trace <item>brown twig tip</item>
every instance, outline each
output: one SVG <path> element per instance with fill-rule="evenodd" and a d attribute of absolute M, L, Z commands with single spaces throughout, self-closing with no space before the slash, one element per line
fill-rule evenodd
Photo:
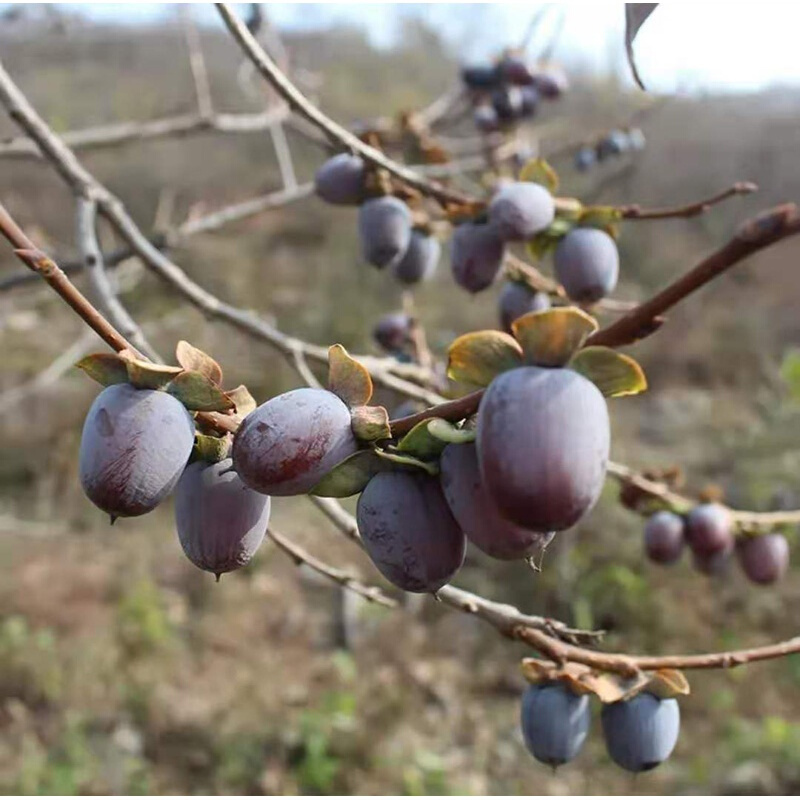
<path fill-rule="evenodd" d="M 730 187 L 708 198 L 681 206 L 650 209 L 645 209 L 637 204 L 633 204 L 619 207 L 619 212 L 624 219 L 635 220 L 653 220 L 673 218 L 691 218 L 708 212 L 714 206 L 734 196 L 745 195 L 758 191 L 758 187 L 754 182 L 742 181 L 734 184 Z"/>

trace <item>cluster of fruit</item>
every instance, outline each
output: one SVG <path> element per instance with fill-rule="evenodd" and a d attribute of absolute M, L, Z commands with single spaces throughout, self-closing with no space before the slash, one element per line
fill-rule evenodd
<path fill-rule="evenodd" d="M 628 771 L 638 773 L 653 769 L 669 757 L 677 742 L 680 725 L 680 712 L 678 702 L 673 698 L 661 698 L 648 691 L 643 691 L 630 698 L 604 704 L 601 715 L 602 729 L 608 753 L 616 764 Z M 524 740 L 528 749 L 537 760 L 555 768 L 573 760 L 580 753 L 588 734 L 591 721 L 589 694 L 575 694 L 562 681 L 531 685 L 523 696 L 521 712 L 521 725 Z"/>
<path fill-rule="evenodd" d="M 582 145 L 575 154 L 574 163 L 577 170 L 582 172 L 587 171 L 597 164 L 622 155 L 626 153 L 644 150 L 646 143 L 645 135 L 641 129 L 636 127 L 624 129 L 614 129 L 596 141 Z"/>
<path fill-rule="evenodd" d="M 318 196 L 329 204 L 359 206 L 358 231 L 364 260 L 379 269 L 388 269 L 401 284 L 412 285 L 430 278 L 437 268 L 441 250 L 440 241 L 423 225 L 416 225 L 410 208 L 400 198 L 386 194 L 370 197 L 368 174 L 364 161 L 356 155 L 342 153 L 331 158 L 322 165 L 315 175 L 315 188 Z"/>
<path fill-rule="evenodd" d="M 534 116 L 542 99 L 551 100 L 559 98 L 568 88 L 568 81 L 564 72 L 553 66 L 531 64 L 521 54 L 507 53 L 494 64 L 466 66 L 461 69 L 461 79 L 470 96 L 474 108 L 473 115 L 476 127 L 486 134 L 506 129 Z"/>
<path fill-rule="evenodd" d="M 725 570 L 734 551 L 744 573 L 750 581 L 759 584 L 771 584 L 780 579 L 788 567 L 789 551 L 787 540 L 782 534 L 774 532 L 735 537 L 730 513 L 724 506 L 714 503 L 705 503 L 697 506 L 684 517 L 671 511 L 661 510 L 650 516 L 645 526 L 644 544 L 647 557 L 654 562 L 663 565 L 675 564 L 680 558 L 686 544 L 691 551 L 694 566 L 701 572 L 708 575 L 719 574 Z"/>

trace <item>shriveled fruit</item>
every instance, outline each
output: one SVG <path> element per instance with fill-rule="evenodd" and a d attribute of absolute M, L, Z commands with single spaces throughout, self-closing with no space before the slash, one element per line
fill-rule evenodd
<path fill-rule="evenodd" d="M 282 394 L 267 401 L 248 415 L 235 435 L 232 454 L 234 468 L 246 485 L 263 494 L 282 496 L 304 494 L 313 488 L 329 470 L 357 450 L 358 444 L 351 430 L 351 415 L 347 406 L 333 393 L 323 389 L 299 388 Z"/>
<path fill-rule="evenodd" d="M 509 182 L 501 187 L 494 196 L 489 205 L 489 220 L 500 238 L 506 241 L 521 241 L 529 239 L 547 228 L 553 221 L 555 214 L 555 206 L 551 194 L 541 185 L 530 182 Z"/>
<path fill-rule="evenodd" d="M 373 330 L 373 338 L 381 347 L 390 352 L 394 352 L 402 349 L 408 341 L 410 330 L 410 319 L 408 315 L 402 312 L 392 312 L 381 317 Z"/>
<path fill-rule="evenodd" d="M 194 565 L 218 576 L 244 566 L 249 562 L 264 539 L 270 516 L 270 498 L 247 487 L 234 470 L 232 460 L 226 459 L 212 465 L 201 461 L 188 465 L 177 486 L 175 496 L 175 515 L 178 537 L 185 554 Z"/>
<path fill-rule="evenodd" d="M 737 543 L 737 554 L 740 565 L 747 578 L 755 583 L 765 585 L 774 583 L 782 577 L 788 568 L 789 560 L 789 548 L 786 538 L 780 533 L 770 533 L 746 538 L 741 543 Z"/>
<path fill-rule="evenodd" d="M 407 205 L 397 198 L 388 196 L 369 199 L 359 209 L 358 227 L 363 257 L 369 263 L 379 268 L 391 267 L 401 260 L 409 246 L 411 235 L 412 217 Z"/>
<path fill-rule="evenodd" d="M 479 408 L 477 431 L 478 456 L 484 485 L 501 514 L 519 525 L 537 531 L 559 531 L 570 527 L 580 520 L 594 505 L 602 489 L 609 452 L 610 435 L 608 412 L 604 398 L 595 385 L 573 370 L 524 367 L 503 373 L 494 379 L 486 391 Z"/>
<path fill-rule="evenodd" d="M 619 268 L 619 256 L 615 240 L 605 232 L 598 228 L 574 228 L 559 242 L 554 255 L 554 264 L 556 276 L 571 299 L 577 302 L 595 302 L 613 291 L 617 284 Z"/>
<path fill-rule="evenodd" d="M 655 513 L 647 521 L 644 534 L 645 548 L 648 558 L 652 561 L 659 564 L 672 564 L 680 558 L 684 544 L 684 523 L 682 518 L 673 512 L 663 510 Z"/>
<path fill-rule="evenodd" d="M 696 506 L 688 515 L 686 519 L 686 539 L 693 552 L 700 556 L 712 556 L 718 553 L 730 551 L 734 544 L 730 515 L 726 508 L 716 503 L 707 503 Z"/>
<path fill-rule="evenodd" d="M 447 583 L 461 567 L 465 556 L 466 540 L 445 500 L 438 479 L 420 471 L 398 471 L 380 472 L 370 480 L 359 499 L 357 507 L 358 525 L 367 553 L 383 575 L 401 589 L 411 592 L 435 592 Z"/>
<path fill-rule="evenodd" d="M 514 321 L 525 314 L 535 311 L 541 311 L 549 309 L 551 305 L 550 300 L 547 294 L 533 290 L 526 284 L 515 281 L 509 281 L 504 286 L 499 297 L 499 314 L 501 326 L 506 332 L 511 332 L 511 326 Z"/>
<path fill-rule="evenodd" d="M 591 713 L 588 695 L 576 695 L 562 683 L 531 685 L 523 695 L 521 711 L 521 724 L 524 740 L 528 750 L 539 762 L 556 767 L 573 760 L 579 753 L 587 737 L 591 721 Z"/>
<path fill-rule="evenodd" d="M 492 225 L 467 222 L 457 226 L 453 234 L 451 244 L 451 266 L 454 278 L 458 284 L 473 294 L 482 291 L 492 284 L 501 268 L 505 254 L 505 244 Z"/>
<path fill-rule="evenodd" d="M 677 701 L 673 698 L 661 699 L 647 692 L 643 692 L 630 699 L 604 705 L 601 716 L 604 737 L 609 754 L 616 764 L 629 771 L 636 773 L 647 771 L 657 767 L 670 756 L 677 742 L 680 725 L 680 711 Z"/>
<path fill-rule="evenodd" d="M 139 390 L 128 384 L 119 384 L 105 388 L 97 397 L 90 408 L 84 424 L 80 446 L 79 469 L 81 484 L 87 496 L 94 504 L 113 517 L 137 516 L 149 512 L 171 493 L 178 481 L 191 453 L 194 439 L 194 422 L 185 407 L 175 398 L 163 391 Z"/>
<path fill-rule="evenodd" d="M 358 205 L 364 200 L 365 165 L 361 158 L 347 153 L 341 153 L 327 160 L 317 171 L 315 177 L 315 191 L 320 198 L 331 204 L 344 205 Z"/>
<path fill-rule="evenodd" d="M 466 536 L 473 544 L 488 555 L 498 559 L 511 560 L 528 557 L 542 550 L 550 541 L 552 534 L 535 532 L 518 526 L 502 517 L 483 487 L 475 443 L 447 445 L 440 459 L 440 478 L 445 498 L 453 515 Z"/>
<path fill-rule="evenodd" d="M 412 234 L 408 247 L 403 257 L 393 268 L 393 274 L 398 281 L 407 285 L 412 285 L 432 277 L 437 268 L 441 252 L 441 246 L 438 238 L 416 230 Z"/>

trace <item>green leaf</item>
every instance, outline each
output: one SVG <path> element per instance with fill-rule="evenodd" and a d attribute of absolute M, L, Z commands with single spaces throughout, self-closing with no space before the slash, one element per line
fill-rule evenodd
<path fill-rule="evenodd" d="M 535 158 L 527 162 L 522 168 L 518 177 L 518 181 L 538 183 L 542 185 L 552 193 L 556 192 L 559 186 L 559 178 L 557 173 L 549 163 L 543 158 Z"/>
<path fill-rule="evenodd" d="M 477 386 L 487 386 L 495 376 L 505 371 L 519 367 L 522 363 L 522 351 L 518 343 L 509 335 L 500 331 L 486 330 L 466 334 L 459 337 L 452 343 L 448 351 L 448 377 L 455 381 L 465 382 Z"/>
<path fill-rule="evenodd" d="M 555 219 L 548 228 L 538 234 L 532 239 L 526 242 L 526 249 L 533 259 L 539 261 L 543 259 L 550 251 L 554 250 L 560 241 L 574 226 L 574 222 L 566 217 L 560 216 Z M 575 214 L 579 215 L 579 210 L 576 208 Z"/>
<path fill-rule="evenodd" d="M 226 392 L 227 397 L 234 403 L 236 414 L 243 419 L 257 407 L 257 403 L 246 386 L 241 385 L 231 390 Z"/>
<path fill-rule="evenodd" d="M 476 438 L 477 431 L 473 428 L 460 428 L 446 420 L 439 418 L 433 418 L 428 421 L 428 433 L 432 436 L 448 444 L 461 444 L 473 442 Z"/>
<path fill-rule="evenodd" d="M 402 467 L 406 467 L 422 469 L 430 475 L 434 476 L 438 474 L 439 470 L 438 464 L 434 462 L 427 462 L 417 458 L 409 454 L 383 450 L 375 450 L 375 452 L 380 458 Z"/>
<path fill-rule="evenodd" d="M 579 218 L 579 224 L 582 226 L 606 229 L 618 222 L 622 219 L 622 212 L 618 207 L 610 206 L 588 206 L 583 209 Z"/>
<path fill-rule="evenodd" d="M 371 398 L 373 391 L 372 381 L 368 370 L 359 362 L 351 357 L 342 345 L 337 344 L 329 347 L 329 373 L 328 388 L 339 397 L 350 407 L 366 405 Z"/>
<path fill-rule="evenodd" d="M 309 494 L 324 497 L 334 497 L 339 498 L 348 497 L 360 492 L 374 475 L 383 470 L 392 468 L 373 450 L 362 450 L 353 454 L 338 464 L 330 471 L 310 490 Z"/>
<path fill-rule="evenodd" d="M 184 371 L 182 368 L 159 364 L 139 359 L 127 354 L 129 351 L 124 351 L 120 354 L 125 361 L 129 382 L 137 388 L 142 389 L 162 389 Z"/>
<path fill-rule="evenodd" d="M 413 427 L 398 443 L 396 447 L 396 452 L 408 454 L 425 461 L 436 459 L 445 448 L 446 442 L 432 435 L 429 429 L 431 419 L 425 419 Z"/>
<path fill-rule="evenodd" d="M 588 314 L 574 307 L 561 307 L 537 312 L 530 312 L 517 319 L 512 325 L 514 336 L 521 345 L 525 358 L 528 362 L 539 366 L 556 367 L 564 366 L 581 347 L 588 336 L 599 328 L 597 322 Z"/>
<path fill-rule="evenodd" d="M 390 439 L 392 435 L 389 423 L 389 416 L 387 410 L 381 406 L 371 406 L 363 405 L 351 408 L 351 427 L 356 438 L 363 442 L 372 442 L 380 440 Z"/>
<path fill-rule="evenodd" d="M 210 463 L 217 463 L 227 458 L 230 448 L 231 440 L 229 436 L 218 437 L 199 433 L 196 433 L 193 451 L 193 460 L 200 460 Z"/>
<path fill-rule="evenodd" d="M 75 366 L 83 371 L 91 378 L 103 386 L 109 386 L 128 382 L 128 373 L 125 361 L 115 353 L 97 353 L 88 355 L 77 362 Z"/>
<path fill-rule="evenodd" d="M 780 371 L 781 377 L 786 385 L 792 400 L 800 402 L 800 350 L 796 349 L 791 349 L 784 356 Z"/>
<path fill-rule="evenodd" d="M 178 363 L 184 370 L 198 372 L 207 377 L 215 386 L 221 386 L 223 375 L 221 365 L 210 356 L 184 340 L 180 340 L 176 348 L 176 359 Z"/>
<path fill-rule="evenodd" d="M 582 349 L 576 353 L 570 361 L 569 366 L 594 383 L 605 397 L 617 397 L 637 394 L 647 389 L 646 377 L 640 365 L 633 358 L 606 347 L 595 346 Z"/>
<path fill-rule="evenodd" d="M 179 374 L 166 386 L 167 392 L 177 398 L 190 411 L 226 411 L 234 409 L 234 402 L 206 376 L 198 372 L 186 371 Z"/>

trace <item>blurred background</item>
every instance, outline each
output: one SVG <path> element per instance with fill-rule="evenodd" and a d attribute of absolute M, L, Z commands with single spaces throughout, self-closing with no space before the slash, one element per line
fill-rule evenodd
<path fill-rule="evenodd" d="M 694 693 L 682 702 L 682 735 L 671 761 L 634 782 L 608 761 L 597 721 L 577 762 L 554 773 L 527 755 L 518 728 L 522 649 L 483 624 L 425 599 L 398 611 L 371 606 L 299 569 L 267 541 L 249 567 L 216 583 L 182 557 L 168 502 L 147 517 L 121 521 L 112 529 L 79 489 L 76 458 L 82 420 L 98 388 L 69 364 L 101 346 L 46 286 L 7 287 L 21 269 L 6 246 L 0 251 L 0 560 L 0 789 L 8 793 L 331 793 L 420 794 L 793 793 L 800 790 L 800 657 L 690 677 Z M 762 187 L 692 220 L 626 222 L 622 231 L 620 300 L 641 300 L 726 240 L 743 219 L 766 207 L 800 198 L 800 67 L 780 42 L 794 26 L 762 3 L 758 15 L 726 7 L 724 22 L 701 7 L 658 8 L 636 42 L 641 72 L 653 91 L 645 101 L 624 67 L 622 3 L 597 3 L 549 12 L 530 40 L 531 55 L 544 50 L 568 72 L 572 89 L 542 111 L 524 133 L 559 170 L 562 194 L 608 204 L 676 205 L 711 195 L 742 179 Z M 750 259 L 674 310 L 661 332 L 632 349 L 650 377 L 649 393 L 611 403 L 614 458 L 637 468 L 681 466 L 692 489 L 716 485 L 732 506 L 763 510 L 800 507 L 800 395 L 786 378 L 800 334 L 800 241 L 789 240 Z M 457 585 L 581 626 L 606 628 L 608 648 L 651 653 L 704 651 L 765 643 L 797 633 L 800 573 L 795 566 L 777 588 L 754 588 L 736 570 L 709 580 L 684 563 L 665 571 L 642 559 L 642 521 L 621 507 L 611 482 L 598 507 L 578 528 L 556 538 L 540 574 L 470 552 Z M 334 119 L 347 123 L 424 107 L 456 83 L 459 64 L 519 43 L 538 6 L 275 6 L 264 7 L 287 51 L 294 75 Z M 5 67 L 57 132 L 196 112 L 184 19 L 169 5 L 109 6 L 0 6 L 0 54 Z M 401 292 L 389 277 L 359 262 L 354 210 L 326 207 L 314 197 L 184 241 L 170 254 L 194 279 L 226 300 L 272 318 L 281 330 L 321 345 L 340 341 L 352 352 L 378 354 L 369 332 L 381 313 L 399 308 Z M 209 133 L 82 150 L 80 158 L 122 200 L 147 233 L 281 187 L 271 138 L 261 133 Z M 259 401 L 299 384 L 282 356 L 203 316 L 135 262 L 127 261 L 116 272 L 124 301 L 162 354 L 184 337 L 223 363 L 227 386 L 245 382 Z M 2 159 L 0 198 L 35 240 L 62 261 L 75 257 L 73 198 L 47 163 L 20 155 Z M 496 287 L 473 298 L 453 284 L 445 257 L 435 278 L 415 291 L 416 306 L 438 356 L 459 333 L 496 325 Z M 193 6 L 216 111 L 255 112 L 266 98 L 211 9 Z M 374 568 L 305 500 L 281 499 L 273 504 L 274 526 L 325 559 L 378 583 Z M 633 118 L 645 130 L 647 148 L 580 173 L 573 168 L 574 146 Z M 324 157 L 319 148 L 288 132 L 298 180 L 307 181 Z M 0 113 L 0 138 L 20 135 L 10 119 Z M 389 409 L 402 398 L 380 393 Z"/>

